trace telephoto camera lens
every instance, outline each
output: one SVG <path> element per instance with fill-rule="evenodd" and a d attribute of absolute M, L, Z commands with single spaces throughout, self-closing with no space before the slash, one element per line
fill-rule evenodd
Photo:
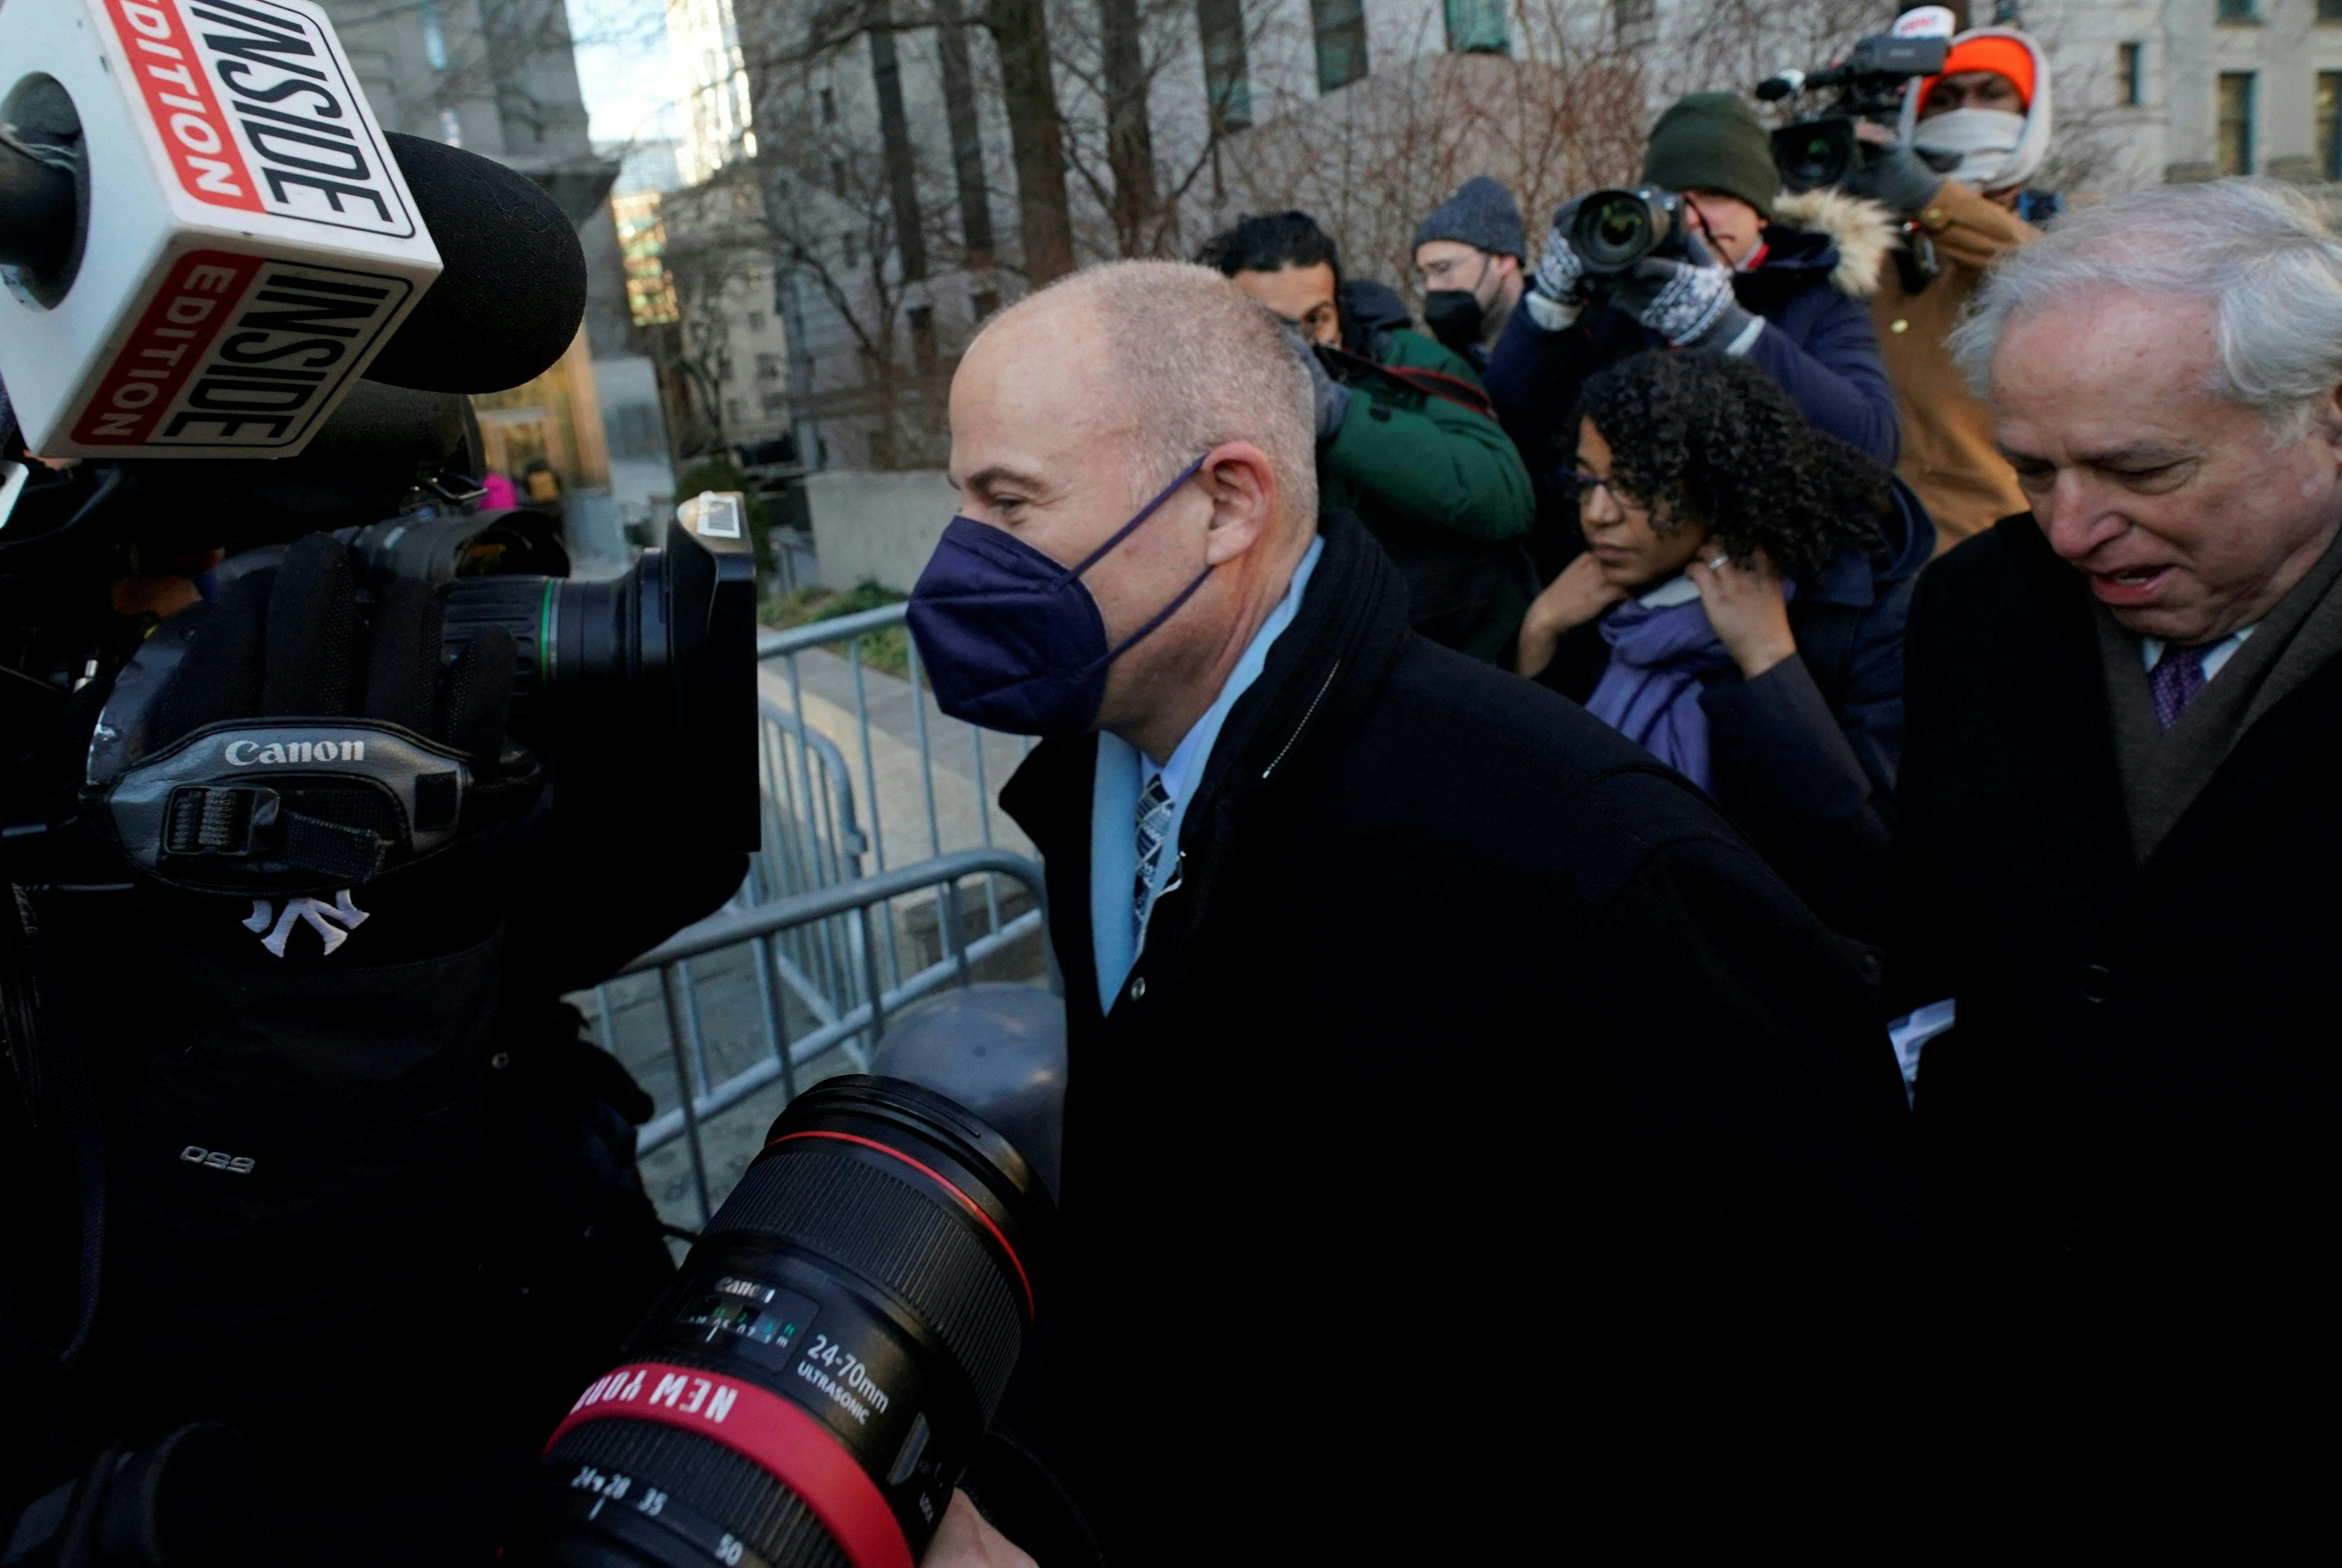
<path fill-rule="evenodd" d="M 1609 274 L 1624 271 L 1646 256 L 1669 249 L 1678 235 L 1679 197 L 1650 187 L 1598 190 L 1581 199 L 1568 240 L 1588 273 Z"/>
<path fill-rule="evenodd" d="M 628 1361 L 588 1386 L 553 1435 L 516 1562 L 552 1568 L 681 1568 L 712 1562 L 739 1568 L 909 1568 L 924 1553 L 1001 1398 L 1036 1317 L 1055 1213 L 1036 1174 L 1007 1140 L 951 1100 L 901 1079 L 853 1075 L 828 1080 L 795 1100 L 773 1124 L 766 1145 L 692 1249 L 680 1275 L 629 1344 Z"/>

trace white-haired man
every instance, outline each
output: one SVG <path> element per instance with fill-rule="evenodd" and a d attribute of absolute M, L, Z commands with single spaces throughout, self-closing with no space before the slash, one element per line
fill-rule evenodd
<path fill-rule="evenodd" d="M 1043 1380 L 1041 1431 L 1117 1562 L 1491 1561 L 1545 1533 L 1564 1494 L 1582 1518 L 1622 1505 L 1577 1484 L 1620 1464 L 1672 1495 L 1691 1446 L 1735 1429 L 1719 1365 L 1796 1363 L 1805 1409 L 1822 1408 L 1772 1309 L 1797 1302 L 1796 1329 L 1863 1323 L 1857 1281 L 1911 1239 L 1912 1193 L 1899 1162 L 1903 1093 L 1846 954 L 1686 784 L 1566 701 L 1412 634 L 1398 574 L 1355 519 L 1316 513 L 1310 385 L 1267 314 L 1206 268 L 1122 262 L 1067 279 L 1006 313 L 969 346 L 951 392 L 952 470 L 963 504 L 912 599 L 911 624 L 945 707 L 982 723 L 1046 734 L 1002 797 L 1044 855 L 1072 1040 L 1063 1173 L 1068 1283 Z M 1687 1513 L 1715 1504 L 1741 1473 L 1706 1474 Z"/>
<path fill-rule="evenodd" d="M 2094 1473 L 2206 1481 L 2215 1463 L 2276 1438 L 2295 1460 L 2317 1452 L 2280 1437 L 2289 1422 L 2168 1420 L 2219 1392 L 2322 1401 L 2330 1358 L 2337 1201 L 2342 1201 L 2342 1042 L 2334 977 L 2342 942 L 2342 246 L 2294 193 L 2231 180 L 2117 198 L 2071 215 L 1997 272 L 1954 346 L 1991 402 L 1997 440 L 2032 504 L 1933 566 L 1917 589 L 1907 646 L 1907 745 L 1899 794 L 1915 875 L 1892 983 L 1906 1002 L 1953 998 L 1957 1023 L 1926 1048 L 1916 1087 L 1936 1234 L 1970 1311 L 1951 1332 L 2016 1381 L 1992 1382 L 1994 1443 L 1966 1451 L 1997 1460 L 2034 1441 L 2035 1478 L 2076 1499 Z"/>

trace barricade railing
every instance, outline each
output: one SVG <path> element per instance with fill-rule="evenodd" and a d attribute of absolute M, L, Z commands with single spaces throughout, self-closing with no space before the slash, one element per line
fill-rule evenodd
<path fill-rule="evenodd" d="M 916 644 L 906 634 L 907 604 L 897 604 L 759 635 L 756 654 L 762 665 L 778 662 L 786 710 L 809 733 L 821 733 L 808 708 L 817 706 L 844 734 L 836 737 L 857 779 L 873 870 L 884 871 L 907 853 L 929 858 L 965 847 L 1030 849 L 1020 832 L 997 815 L 996 789 L 1032 746 L 1032 738 L 1004 735 L 942 714 L 926 687 Z M 898 677 L 872 666 L 873 642 L 890 634 L 900 637 L 906 671 Z M 998 884 L 987 877 L 984 891 L 989 928 L 1001 924 Z M 915 782 L 904 779 L 901 766 L 881 766 L 880 752 L 916 757 Z"/>
<path fill-rule="evenodd" d="M 616 978 L 657 974 L 677 1103 L 638 1130 L 639 1156 L 684 1139 L 700 1218 L 705 1223 L 722 1195 L 712 1191 L 705 1141 L 707 1124 L 773 1084 L 794 1099 L 798 1068 L 841 1046 L 857 1066 L 866 1068 L 890 1014 L 951 984 L 972 984 L 974 965 L 1043 929 L 1045 893 L 1040 867 L 1022 855 L 976 848 L 716 914 L 633 961 Z M 766 1050 L 747 1064 L 719 1078 L 711 1071 L 709 1045 L 691 964 L 742 947 L 748 951 Z M 790 938 L 834 927 L 860 966 L 851 986 L 828 1007 L 818 1007 L 784 967 Z M 893 901 L 932 892 L 939 914 L 940 956 L 908 974 L 882 975 L 877 926 L 893 929 Z M 959 918 L 961 882 L 976 876 L 1016 883 L 1029 895 L 1032 907 L 1005 924 L 992 923 L 981 934 L 966 935 Z M 809 1013 L 812 1026 L 793 1036 L 786 1019 Z M 1059 982 L 1051 963 L 1047 974 L 1053 991 Z M 785 989 L 805 1005 L 791 1010 Z M 606 1004 L 604 1044 L 610 1040 Z"/>

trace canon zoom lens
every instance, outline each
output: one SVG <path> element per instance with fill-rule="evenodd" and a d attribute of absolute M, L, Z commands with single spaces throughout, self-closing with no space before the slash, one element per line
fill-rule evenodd
<path fill-rule="evenodd" d="M 628 1361 L 589 1385 L 553 1435 L 518 1563 L 570 1568 L 682 1568 L 687 1564 L 910 1568 L 928 1546 L 952 1493 L 999 1403 L 1036 1312 L 1054 1211 L 1033 1169 L 1005 1138 L 949 1099 L 899 1079 L 848 1075 L 801 1094 L 773 1124 L 766 1145 L 691 1251 L 681 1274 L 630 1343 Z"/>
<path fill-rule="evenodd" d="M 1647 255 L 1681 247 L 1680 198 L 1670 193 L 1646 185 L 1632 189 L 1603 189 L 1581 198 L 1568 240 L 1588 274 L 1621 273 Z"/>
<path fill-rule="evenodd" d="M 692 793 L 692 834 L 714 848 L 754 848 L 759 834 L 756 758 L 754 555 L 746 538 L 706 540 L 672 521 L 662 549 L 647 550 L 626 574 L 605 580 L 572 580 L 558 522 L 544 513 L 521 510 L 392 520 L 341 534 L 358 554 L 365 582 L 375 590 L 395 578 L 448 584 L 444 608 L 445 651 L 451 658 L 483 625 L 500 625 L 512 636 L 518 654 L 512 729 L 522 741 L 543 748 L 648 747 Z"/>

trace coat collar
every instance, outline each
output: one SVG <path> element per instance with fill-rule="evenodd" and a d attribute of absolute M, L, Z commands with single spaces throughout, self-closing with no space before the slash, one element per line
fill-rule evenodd
<path fill-rule="evenodd" d="M 1807 601 L 1865 608 L 1876 603 L 1882 586 L 1916 575 L 1933 555 L 1937 535 L 1935 526 L 1914 492 L 1899 478 L 1889 478 L 1896 506 L 1894 518 L 1886 521 L 1883 555 L 1874 556 L 1867 552 L 1849 551 L 1840 555 L 1811 581 L 1798 583 L 1799 593 Z"/>
<path fill-rule="evenodd" d="M 2136 872 L 2124 902 L 2136 900 L 2282 784 L 2342 723 L 2342 657 L 2328 662 L 2251 725 L 2194 801 Z M 2054 554 L 2031 514 L 2017 514 L 1995 525 L 2043 589 L 2055 627 L 2059 683 L 2077 702 L 2093 756 L 2094 787 L 2107 799 L 2115 822 L 2127 821 L 2105 684 L 2086 587 L 2076 570 Z"/>
<path fill-rule="evenodd" d="M 1405 587 L 1387 558 L 1353 516 L 1333 512 L 1319 520 L 1325 548 L 1293 623 L 1272 646 L 1261 674 L 1228 714 L 1183 822 L 1174 889 L 1160 895 L 1135 974 L 1146 974 L 1157 997 L 1167 994 L 1184 966 L 1178 953 L 1209 927 L 1241 856 L 1236 846 L 1278 800 L 1299 797 L 1330 764 L 1366 714 L 1409 636 Z M 1095 735 L 1046 740 L 1033 751 L 1003 789 L 1001 804 L 1043 856 L 1049 884 L 1053 945 L 1059 956 L 1074 1022 L 1096 1018 L 1096 990 L 1088 925 L 1088 822 L 1096 751 Z"/>

